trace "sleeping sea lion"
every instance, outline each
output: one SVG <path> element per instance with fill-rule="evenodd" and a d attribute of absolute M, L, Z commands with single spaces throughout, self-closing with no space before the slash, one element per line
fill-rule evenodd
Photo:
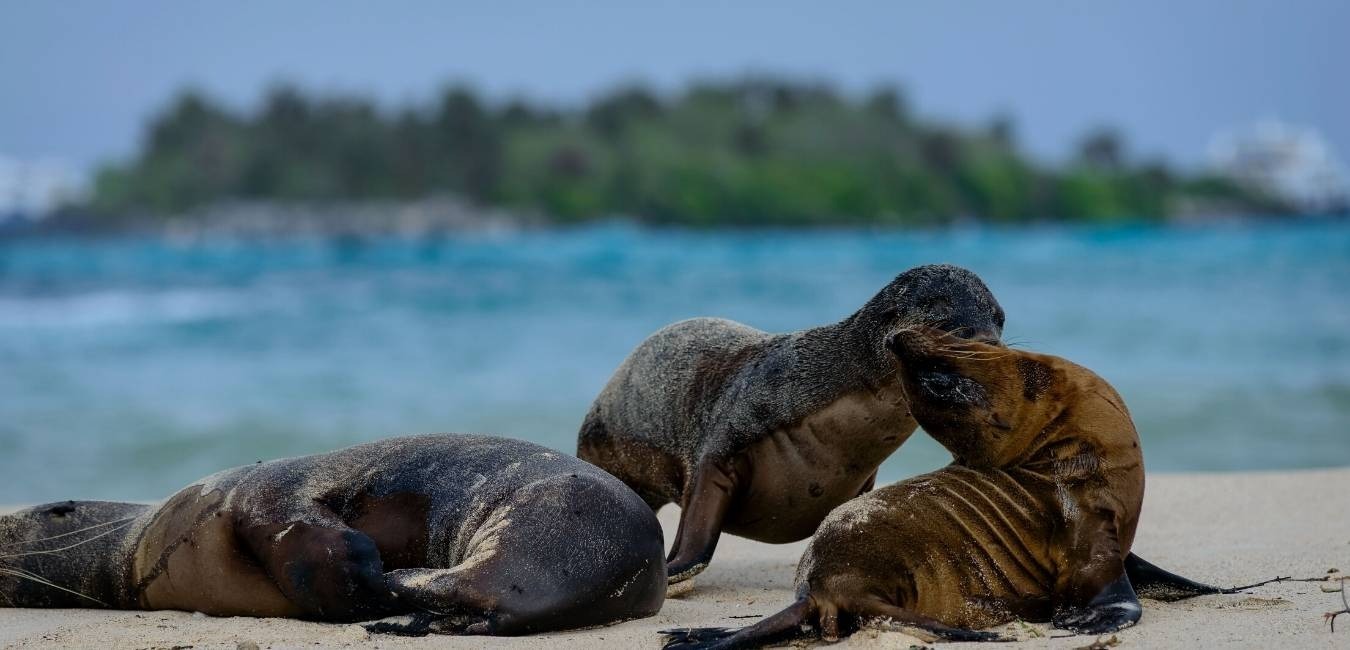
<path fill-rule="evenodd" d="M 707 566 L 722 531 L 765 542 L 784 543 L 808 538 L 832 508 L 872 488 L 878 466 L 912 434 L 916 427 L 896 376 L 896 359 L 886 350 L 886 341 L 900 328 L 923 323 L 966 337 L 995 343 L 1001 336 L 1005 313 L 977 275 L 949 264 L 917 267 L 899 275 L 857 312 L 837 323 L 786 334 L 770 334 L 726 319 L 698 318 L 672 324 L 650 336 L 623 362 L 593 404 L 579 431 L 578 456 L 610 472 L 634 489 L 654 509 L 675 501 L 682 509 L 677 535 L 666 562 L 671 583 L 690 578 Z"/>
<path fill-rule="evenodd" d="M 798 599 L 790 607 L 746 629 L 670 630 L 668 648 L 727 648 L 755 646 L 800 634 L 803 626 L 816 628 L 825 639 L 835 639 L 870 620 L 923 630 L 936 638 L 960 641 L 1001 640 L 996 633 L 974 631 L 1014 620 L 1051 621 L 1057 627 L 1081 633 L 1104 633 L 1134 624 L 1142 615 L 1133 580 L 1154 594 L 1176 598 L 1227 591 L 1179 578 L 1132 556 L 1131 549 L 1143 499 L 1144 471 L 1138 436 L 1122 399 L 1110 385 L 1087 369 L 1057 357 L 967 341 L 927 328 L 913 328 L 896 336 L 890 345 L 899 358 L 905 393 L 918 423 L 954 455 L 951 466 L 875 490 L 836 509 L 823 521 L 799 563 L 796 578 Z"/>
<path fill-rule="evenodd" d="M 89 607 L 187 610 L 222 616 L 293 617 L 324 621 L 359 621 L 410 614 L 373 625 L 371 630 L 412 634 L 429 632 L 511 635 L 603 624 L 656 614 L 666 589 L 661 528 L 650 509 L 624 484 L 586 462 L 527 442 L 472 435 L 429 435 L 389 439 L 325 454 L 260 463 L 221 472 L 189 486 L 158 505 L 93 502 L 50 503 L 0 518 L 0 605 L 18 607 Z"/>

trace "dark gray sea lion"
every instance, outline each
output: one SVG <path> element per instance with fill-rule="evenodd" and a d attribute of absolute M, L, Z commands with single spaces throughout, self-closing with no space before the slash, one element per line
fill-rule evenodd
<path fill-rule="evenodd" d="M 126 609 L 178 609 L 224 616 L 294 617 L 326 621 L 358 621 L 413 613 L 372 626 L 379 631 L 410 633 L 436 632 L 510 635 L 604 624 L 652 615 L 660 609 L 665 591 L 662 532 L 651 510 L 628 487 L 592 465 L 530 443 L 482 436 L 432 435 L 389 439 L 325 454 L 262 463 L 224 471 L 189 486 L 157 506 L 89 501 L 48 504 L 0 518 L 0 605 L 23 607 L 104 607 Z"/>
<path fill-rule="evenodd" d="M 704 317 L 678 322 L 653 334 L 629 355 L 597 398 L 580 429 L 577 455 L 612 473 L 637 491 L 653 509 L 674 501 L 682 507 L 679 529 L 666 563 L 672 584 L 692 576 L 708 565 L 722 531 L 773 544 L 808 538 L 830 509 L 872 488 L 878 467 L 916 428 L 897 378 L 895 357 L 886 350 L 886 341 L 901 327 L 926 324 L 966 337 L 993 342 L 1001 337 L 1005 313 L 981 280 L 971 272 L 948 264 L 917 267 L 898 276 L 857 312 L 838 323 L 787 334 L 771 334 L 731 321 Z"/>
<path fill-rule="evenodd" d="M 800 634 L 803 626 L 816 628 L 826 639 L 835 639 L 871 619 L 916 628 L 942 639 L 964 641 L 999 640 L 997 634 L 974 631 L 1014 620 L 1053 621 L 1054 626 L 1082 633 L 1110 632 L 1134 624 L 1142 615 L 1133 580 L 1151 592 L 1176 598 L 1224 591 L 1177 577 L 1132 556 L 1131 548 L 1144 494 L 1144 470 L 1138 436 L 1121 397 L 1097 374 L 1061 358 L 962 340 L 932 329 L 916 328 L 894 338 L 906 395 L 920 425 L 952 453 L 955 461 L 946 468 L 882 488 L 842 505 L 823 521 L 799 563 L 796 577 L 798 600 L 783 611 L 743 630 L 708 629 L 674 630 L 667 648 L 725 648 L 754 646 Z"/>

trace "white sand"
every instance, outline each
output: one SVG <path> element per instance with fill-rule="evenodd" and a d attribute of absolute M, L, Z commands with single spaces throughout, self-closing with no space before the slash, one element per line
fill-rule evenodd
<path fill-rule="evenodd" d="M 693 593 L 668 601 L 659 616 L 605 628 L 516 639 L 461 637 L 370 637 L 359 627 L 308 623 L 279 619 L 212 618 L 178 612 L 113 612 L 93 610 L 0 610 L 0 647 L 198 648 L 232 648 L 249 640 L 264 648 L 332 647 L 441 648 L 658 648 L 660 628 L 687 626 L 741 626 L 757 619 L 731 617 L 772 614 L 790 601 L 793 570 L 804 543 L 775 547 L 726 536 L 711 567 L 696 579 Z M 1297 472 L 1151 476 L 1135 550 L 1146 559 L 1190 577 L 1217 584 L 1243 584 L 1279 575 L 1322 576 L 1330 567 L 1350 571 L 1350 468 Z M 1350 648 L 1350 616 L 1343 617 L 1334 635 L 1323 621 L 1322 613 L 1340 608 L 1339 594 L 1323 593 L 1320 583 L 1289 582 L 1259 588 L 1246 595 L 1208 596 L 1171 604 L 1145 600 L 1142 623 L 1117 634 L 1120 648 L 1269 647 Z M 1007 628 L 1025 642 L 980 648 L 1077 648 L 1093 642 L 1093 637 L 1043 638 L 1064 633 L 1040 624 Z M 900 633 L 863 631 L 833 648 L 907 648 L 918 640 Z M 672 535 L 676 511 L 667 508 L 660 515 L 669 540 Z M 941 644 L 945 647 L 977 647 L 973 644 Z"/>

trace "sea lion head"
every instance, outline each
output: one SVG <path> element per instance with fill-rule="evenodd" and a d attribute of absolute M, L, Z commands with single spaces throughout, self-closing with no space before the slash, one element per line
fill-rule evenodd
<path fill-rule="evenodd" d="M 903 388 L 913 416 L 926 431 L 948 449 L 962 465 L 1003 467 L 1040 462 L 1079 462 L 1085 471 L 1100 467 L 1108 460 L 1119 466 L 1140 464 L 1137 434 L 1124 403 L 1113 388 L 1093 372 L 1063 358 L 964 339 L 934 328 L 915 327 L 902 330 L 890 339 L 888 346 L 899 360 Z"/>
<path fill-rule="evenodd" d="M 1004 311 L 982 280 L 974 272 L 949 264 L 919 266 L 903 272 L 884 288 L 864 307 L 863 314 L 874 314 L 887 321 L 883 326 L 889 334 L 896 330 L 919 325 L 936 328 L 964 338 L 996 344 L 1001 337 L 1005 318 Z"/>

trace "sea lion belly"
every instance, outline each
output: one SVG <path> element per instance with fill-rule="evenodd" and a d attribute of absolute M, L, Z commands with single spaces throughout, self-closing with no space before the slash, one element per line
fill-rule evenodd
<path fill-rule="evenodd" d="M 730 507 L 724 530 L 733 534 L 768 543 L 787 543 L 811 537 L 820 521 L 835 507 L 859 495 L 880 464 L 910 437 L 917 426 L 898 391 L 883 390 L 877 393 L 849 394 L 791 427 L 781 429 L 748 447 L 744 455 L 749 476 L 748 487 Z"/>
<path fill-rule="evenodd" d="M 285 597 L 271 578 L 242 545 L 234 530 L 235 514 L 227 502 L 232 488 L 253 468 L 248 467 L 220 473 L 182 490 L 161 505 L 141 536 L 132 554 L 131 583 L 141 609 L 172 609 L 209 612 L 218 616 L 298 617 L 303 612 Z"/>

